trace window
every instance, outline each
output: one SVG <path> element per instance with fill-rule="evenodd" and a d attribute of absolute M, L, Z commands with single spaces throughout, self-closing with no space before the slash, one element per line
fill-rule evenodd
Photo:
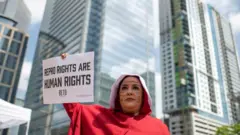
<path fill-rule="evenodd" d="M 0 52 L 0 66 L 2 66 L 4 61 L 5 55 L 5 53 Z"/>
<path fill-rule="evenodd" d="M 20 47 L 21 44 L 17 42 L 13 41 L 12 40 L 11 46 L 9 52 L 13 53 L 17 55 L 18 55 Z"/>
<path fill-rule="evenodd" d="M 17 60 L 17 58 L 13 56 L 9 55 L 8 56 L 6 64 L 6 67 L 13 69 L 15 69 Z"/>
<path fill-rule="evenodd" d="M 9 40 L 6 38 L 1 38 L 0 41 L 0 49 L 7 51 Z"/>
<path fill-rule="evenodd" d="M 13 37 L 15 40 L 22 41 L 23 34 L 19 32 L 16 32 L 15 30 L 14 37 Z"/>
<path fill-rule="evenodd" d="M 6 27 L 5 27 L 4 31 L 4 35 L 9 36 L 11 36 L 12 30 Z"/>
<path fill-rule="evenodd" d="M 9 89 L 9 87 L 1 86 L 0 87 L 0 99 L 7 100 L 10 87 Z"/>
<path fill-rule="evenodd" d="M 6 70 L 4 70 L 2 79 L 2 83 L 4 83 L 10 85 L 11 85 L 13 77 L 13 72 Z"/>

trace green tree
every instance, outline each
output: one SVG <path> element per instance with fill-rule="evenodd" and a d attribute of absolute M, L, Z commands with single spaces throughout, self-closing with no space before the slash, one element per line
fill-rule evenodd
<path fill-rule="evenodd" d="M 217 130 L 216 135 L 240 135 L 240 124 L 233 124 L 235 125 L 225 126 L 219 127 Z"/>

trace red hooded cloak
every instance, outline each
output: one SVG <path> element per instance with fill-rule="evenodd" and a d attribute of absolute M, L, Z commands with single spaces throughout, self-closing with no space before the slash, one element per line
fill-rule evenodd
<path fill-rule="evenodd" d="M 150 95 L 145 83 L 143 79 L 138 75 L 123 75 L 117 79 L 117 80 L 113 85 L 111 89 L 110 99 L 109 103 L 111 108 L 105 108 L 99 105 L 86 105 L 78 103 L 64 103 L 63 105 L 71 120 L 70 126 L 69 130 L 68 135 L 170 135 L 167 126 L 160 120 L 156 118 L 150 116 L 151 112 L 151 104 L 152 104 Z M 139 115 L 135 116 L 130 116 L 126 114 L 119 110 L 119 103 L 116 99 L 120 82 L 127 76 L 134 76 L 138 77 L 142 85 L 144 90 L 143 101 L 143 106 L 140 111 Z"/>

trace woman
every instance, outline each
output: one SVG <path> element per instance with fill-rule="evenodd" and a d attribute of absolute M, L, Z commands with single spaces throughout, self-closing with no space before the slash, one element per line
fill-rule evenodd
<path fill-rule="evenodd" d="M 71 120 L 70 126 L 68 134 L 71 135 L 169 135 L 168 127 L 158 119 L 154 118 L 150 116 L 151 110 L 151 104 L 152 104 L 150 95 L 143 79 L 138 75 L 121 75 L 116 81 L 113 85 L 111 89 L 110 100 L 110 109 L 97 105 L 85 105 L 78 103 L 64 103 L 64 107 L 68 114 Z"/>

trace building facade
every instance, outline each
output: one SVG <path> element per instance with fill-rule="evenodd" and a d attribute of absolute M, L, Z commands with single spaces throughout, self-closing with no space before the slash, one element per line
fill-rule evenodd
<path fill-rule="evenodd" d="M 240 111 L 238 107 L 240 103 L 236 101 L 237 95 L 239 95 L 240 91 L 240 75 L 237 51 L 232 33 L 232 30 L 230 22 L 223 17 L 214 9 L 210 6 L 208 6 L 209 13 L 210 15 L 210 19 L 212 26 L 212 30 L 213 34 L 214 44 L 218 49 L 219 65 L 220 63 L 219 67 L 221 67 L 222 77 L 222 83 L 226 92 L 228 111 L 230 124 L 237 123 L 240 119 L 239 120 Z"/>
<path fill-rule="evenodd" d="M 28 29 L 31 21 L 31 14 L 28 8 L 24 2 L 23 0 L 1 0 L 0 3 L 0 13 L 1 15 L 12 19 L 16 21 L 17 24 L 16 27 L 17 28 L 25 32 L 27 32 Z"/>
<path fill-rule="evenodd" d="M 20 74 L 21 69 L 26 49 L 29 36 L 27 34 L 20 30 L 14 27 L 15 22 L 12 20 L 5 17 L 1 17 L 1 19 L 6 19 L 3 24 L 0 22 L 1 33 L 0 56 L 0 81 L 0 93 L 2 99 L 9 102 L 14 103 Z M 10 21 L 7 23 L 5 22 Z"/>
<path fill-rule="evenodd" d="M 237 58 L 230 23 L 221 17 L 211 6 L 202 3 L 198 0 L 160 0 L 159 6 L 160 33 L 162 69 L 161 70 L 163 74 L 162 82 L 163 96 L 163 107 L 164 113 L 169 114 L 169 125 L 172 135 L 179 135 L 210 134 L 215 134 L 216 128 L 222 125 L 228 124 L 235 119 L 236 110 L 229 100 L 228 95 L 231 90 L 227 87 L 234 87 L 236 92 L 239 88 L 239 83 L 234 81 L 226 82 L 230 80 L 226 77 L 239 79 L 239 68 L 237 62 Z M 231 64 L 227 64 L 230 59 L 233 60 Z M 225 50 L 227 46 L 229 49 Z"/>
<path fill-rule="evenodd" d="M 25 4 L 23 0 L 2 0 L 0 3 L 0 21 L 1 35 L 0 55 L 0 98 L 12 103 L 15 103 L 15 99 L 18 87 L 18 85 L 23 63 L 29 37 L 27 33 L 30 24 L 31 18 L 31 14 L 29 10 Z M 8 130 L 3 130 L 2 133 L 4 135 L 9 134 L 13 134 L 13 132 L 8 132 Z"/>
<path fill-rule="evenodd" d="M 108 103 L 111 86 L 116 79 L 123 73 L 134 73 L 142 75 L 146 81 L 153 99 L 153 116 L 156 116 L 155 105 L 155 89 L 158 89 L 155 85 L 156 79 L 156 75 L 160 74 L 156 67 L 157 61 L 155 56 L 159 51 L 159 47 L 154 46 L 153 25 L 153 4 L 151 0 L 131 1 L 125 0 L 121 1 L 103 0 L 83 0 L 75 1 L 54 0 L 47 1 L 39 36 L 32 69 L 25 103 L 25 107 L 33 109 L 32 117 L 29 134 L 43 135 L 54 134 L 66 134 L 69 126 L 69 119 L 61 104 L 47 105 L 42 105 L 42 77 L 41 60 L 58 56 L 62 53 L 74 54 L 94 51 L 95 55 L 94 61 L 95 65 L 94 86 L 94 103 L 109 107 Z"/>
<path fill-rule="evenodd" d="M 17 22 L 13 20 L 4 16 L 0 16 L 0 41 L 1 39 L 0 46 L 0 98 L 11 103 L 15 103 L 15 99 L 16 95 L 20 76 L 23 62 L 27 46 L 29 35 L 23 31 L 15 27 Z M 3 130 L 2 133 L 3 135 L 7 134 L 7 130 Z"/>

